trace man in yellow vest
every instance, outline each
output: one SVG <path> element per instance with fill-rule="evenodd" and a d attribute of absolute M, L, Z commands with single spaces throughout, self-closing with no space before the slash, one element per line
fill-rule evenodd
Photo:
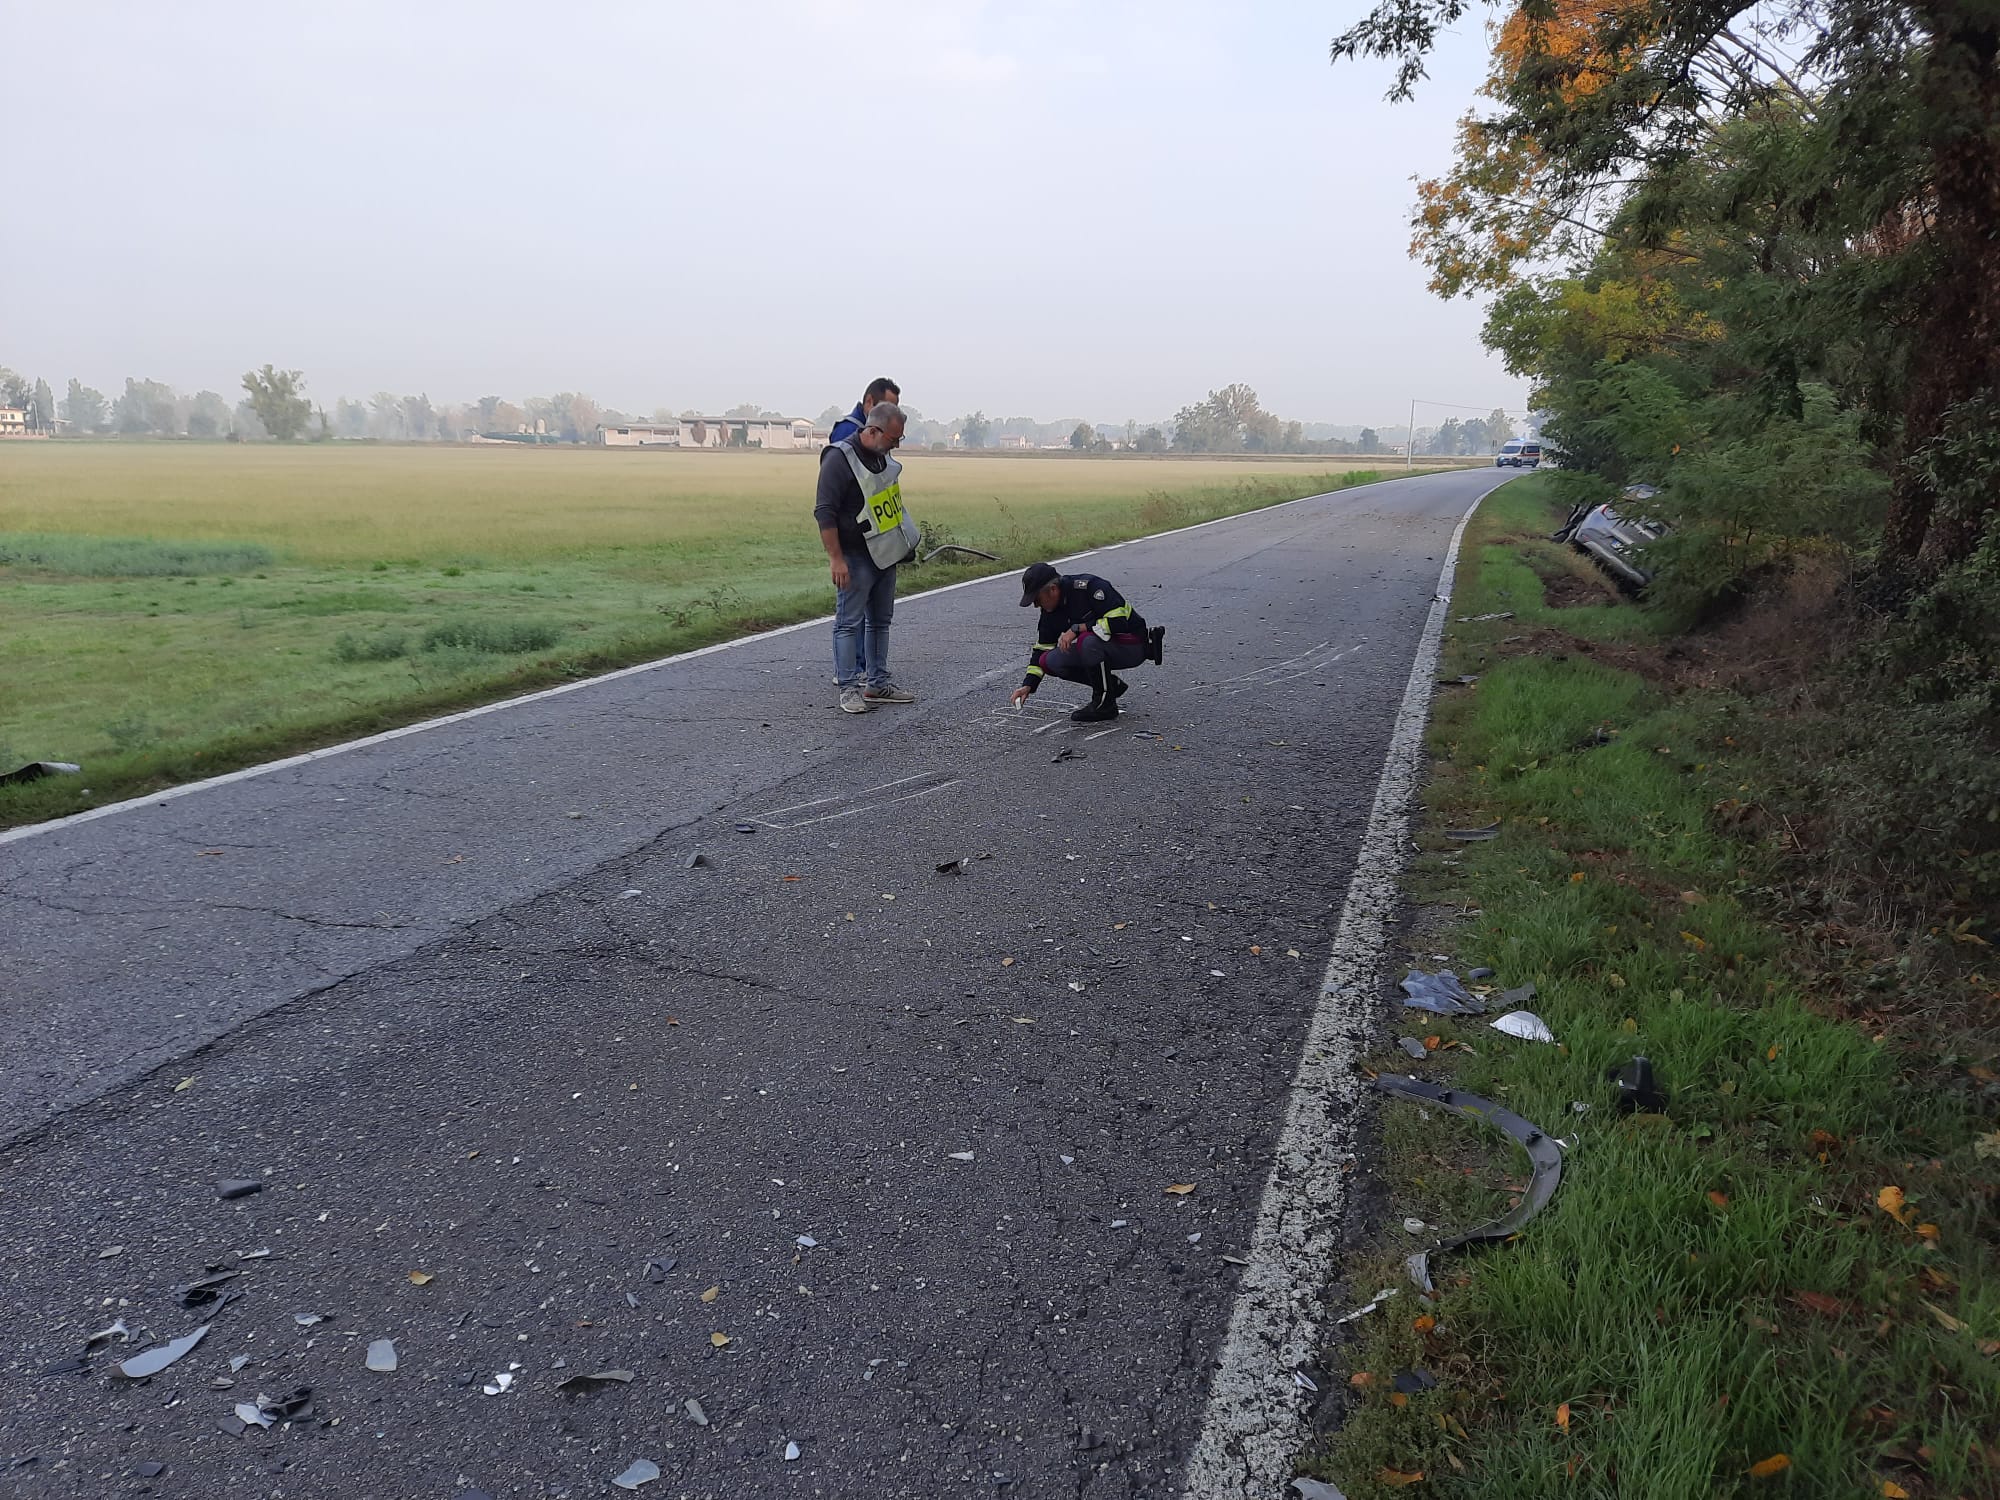
<path fill-rule="evenodd" d="M 841 711 L 860 714 L 883 704 L 913 703 L 914 696 L 897 686 L 888 673 L 888 644 L 898 565 L 913 553 L 915 529 L 901 504 L 899 463 L 893 456 L 906 428 L 903 410 L 890 400 L 875 403 L 855 436 L 829 445 L 821 454 L 814 515 L 830 562 L 837 601 L 832 633 Z"/>

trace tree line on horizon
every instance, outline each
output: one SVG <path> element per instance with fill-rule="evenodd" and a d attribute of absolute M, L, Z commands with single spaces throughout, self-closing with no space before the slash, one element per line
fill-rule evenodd
<path fill-rule="evenodd" d="M 719 413 L 661 406 L 646 414 L 624 412 L 576 391 L 527 397 L 517 402 L 494 394 L 466 403 L 436 403 L 425 393 L 410 395 L 383 390 L 361 398 L 339 396 L 330 408 L 309 398 L 303 372 L 266 366 L 245 373 L 236 400 L 208 388 L 188 395 L 151 378 L 126 378 L 122 393 L 109 396 L 72 376 L 59 399 L 45 379 L 31 380 L 0 365 L 0 404 L 26 410 L 30 431 L 79 435 L 233 441 L 303 441 L 456 442 L 478 437 L 565 443 L 589 442 L 599 427 L 711 417 L 789 420 L 797 415 L 746 401 Z M 909 445 L 982 449 L 999 445 L 1190 454 L 1383 454 L 1402 451 L 1405 429 L 1286 421 L 1264 410 L 1253 387 L 1239 383 L 1220 387 L 1159 422 L 1094 423 L 1074 418 L 990 417 L 980 409 L 949 420 L 933 419 L 906 405 Z M 1476 455 L 1494 451 L 1514 433 L 1508 414 L 1496 408 L 1490 416 L 1416 429 L 1416 452 L 1437 455 Z M 847 413 L 848 407 L 833 403 L 813 420 L 822 430 Z"/>

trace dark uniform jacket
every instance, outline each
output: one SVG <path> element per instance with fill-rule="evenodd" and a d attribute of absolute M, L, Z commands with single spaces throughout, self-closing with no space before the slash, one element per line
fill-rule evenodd
<path fill-rule="evenodd" d="M 1044 653 L 1055 649 L 1061 636 L 1073 627 L 1089 631 L 1108 641 L 1121 636 L 1143 642 L 1149 630 L 1144 619 L 1123 597 L 1111 583 L 1095 575 L 1076 573 L 1061 575 L 1063 593 L 1056 609 L 1039 613 L 1036 644 L 1032 650 L 1023 684 L 1033 691 L 1044 674 L 1040 661 Z"/>

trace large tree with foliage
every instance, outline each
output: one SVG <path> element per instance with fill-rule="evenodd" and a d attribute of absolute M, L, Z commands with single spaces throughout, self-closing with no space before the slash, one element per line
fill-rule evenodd
<path fill-rule="evenodd" d="M 1937 570 L 1968 557 L 2000 504 L 1989 434 L 2000 426 L 2000 7 L 1982 0 L 1527 0 L 1502 23 L 1486 92 L 1492 107 L 1463 121 L 1455 169 L 1422 189 L 1417 240 L 1440 292 L 1506 291 L 1552 266 L 1566 272 L 1575 321 L 1621 325 L 1609 359 L 1651 354 L 1666 340 L 1726 342 L 1733 355 L 1719 370 L 1777 420 L 1800 422 L 1821 383 L 1880 459 L 1892 489 L 1879 541 L 1887 565 Z M 1438 33 L 1473 9 L 1470 0 L 1387 0 L 1333 43 L 1332 55 L 1394 58 L 1397 96 L 1411 93 Z M 1615 279 L 1594 262 L 1605 249 L 1625 259 Z M 1728 277 L 1674 275 L 1694 268 L 1731 270 Z"/>
<path fill-rule="evenodd" d="M 303 395 L 305 381 L 300 371 L 278 371 L 269 362 L 259 371 L 246 372 L 242 382 L 248 402 L 265 432 L 278 440 L 290 440 L 303 435 L 312 414 L 311 402 Z"/>

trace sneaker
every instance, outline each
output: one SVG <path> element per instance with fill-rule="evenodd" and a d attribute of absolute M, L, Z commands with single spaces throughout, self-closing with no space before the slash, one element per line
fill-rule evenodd
<path fill-rule="evenodd" d="M 860 685 L 850 684 L 840 688 L 839 707 L 843 712 L 857 714 L 871 711 L 873 704 L 869 701 Z"/>
<path fill-rule="evenodd" d="M 1069 716 L 1072 721 L 1082 723 L 1098 722 L 1117 718 L 1119 713 L 1115 694 L 1109 694 L 1099 698 L 1095 698 L 1087 705 L 1073 711 Z"/>
<path fill-rule="evenodd" d="M 1154 626 L 1148 631 L 1145 658 L 1155 665 L 1161 665 L 1163 658 L 1163 645 L 1166 627 L 1162 626 Z"/>
<path fill-rule="evenodd" d="M 906 704 L 916 702 L 915 696 L 890 682 L 870 684 L 863 688 L 863 694 L 868 704 Z"/>

